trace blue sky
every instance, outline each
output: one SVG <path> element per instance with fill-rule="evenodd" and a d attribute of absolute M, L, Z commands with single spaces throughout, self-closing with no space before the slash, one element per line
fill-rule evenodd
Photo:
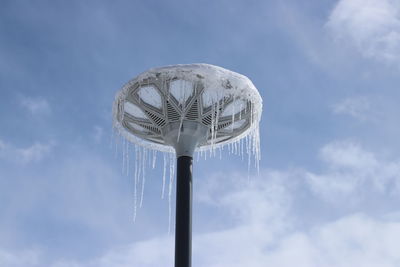
<path fill-rule="evenodd" d="M 112 103 L 115 94 L 125 82 L 149 68 L 173 64 L 198 63 L 214 64 L 247 75 L 259 90 L 265 104 L 260 127 L 262 155 L 260 174 L 247 181 L 247 163 L 234 156 L 196 162 L 194 173 L 194 212 L 193 265 L 211 267 L 234 266 L 327 266 L 399 266 L 400 212 L 398 205 L 400 198 L 399 86 L 400 80 L 400 0 L 394 0 L 252 1 L 46 1 L 3 1 L 0 7 L 0 266 L 173 266 L 173 234 L 168 234 L 168 200 L 160 198 L 162 162 L 159 156 L 156 169 L 148 171 L 143 206 L 133 224 L 133 176 L 122 173 L 122 154 L 111 145 Z"/>

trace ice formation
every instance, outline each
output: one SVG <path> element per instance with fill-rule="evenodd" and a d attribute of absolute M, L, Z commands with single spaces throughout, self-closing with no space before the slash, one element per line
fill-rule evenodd
<path fill-rule="evenodd" d="M 161 194 L 164 198 L 167 171 L 169 167 L 168 199 L 170 204 L 173 185 L 174 173 L 175 152 L 170 140 L 165 137 L 171 126 L 181 129 L 187 123 L 196 123 L 207 129 L 206 135 L 196 148 L 196 159 L 219 155 L 221 157 L 223 150 L 227 149 L 229 154 L 240 155 L 243 159 L 246 155 L 249 169 L 252 156 L 257 170 L 260 157 L 259 123 L 262 109 L 262 100 L 257 90 L 253 84 L 246 76 L 215 66 L 207 64 L 191 64 L 187 65 L 176 65 L 152 69 L 139 75 L 124 86 L 116 95 L 113 107 L 113 126 L 118 135 L 129 142 L 123 141 L 123 167 L 129 169 L 129 143 L 134 144 L 135 158 L 134 174 L 135 186 L 135 217 L 137 206 L 142 206 L 145 180 L 146 163 L 154 168 L 156 164 L 157 151 L 163 153 L 164 163 Z M 181 130 L 179 130 L 176 137 L 179 143 Z M 140 189 L 140 200 L 138 195 Z"/>

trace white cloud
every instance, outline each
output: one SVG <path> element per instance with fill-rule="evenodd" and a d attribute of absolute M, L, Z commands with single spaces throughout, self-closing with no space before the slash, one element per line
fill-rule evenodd
<path fill-rule="evenodd" d="M 378 165 L 378 163 L 373 153 L 363 150 L 360 145 L 349 141 L 338 141 L 327 144 L 321 148 L 320 154 L 321 158 L 326 162 L 333 168 L 343 167 L 352 168 L 358 170 L 364 170 L 374 168 Z"/>
<path fill-rule="evenodd" d="M 366 97 L 351 97 L 345 99 L 338 103 L 333 106 L 333 112 L 337 114 L 342 114 L 349 115 L 361 121 L 373 120 L 375 119 L 369 99 Z"/>
<path fill-rule="evenodd" d="M 251 185 L 238 187 L 228 184 L 231 189 L 220 194 L 211 196 L 224 209 L 238 214 L 233 216 L 238 224 L 223 230 L 217 230 L 194 234 L 193 260 L 195 266 L 204 267 L 240 267 L 244 266 L 263 267 L 267 264 L 272 266 L 283 267 L 301 266 L 308 267 L 350 267 L 354 266 L 373 267 L 396 267 L 400 258 L 398 251 L 397 244 L 400 237 L 400 220 L 377 219 L 363 214 L 355 214 L 343 216 L 333 220 L 315 224 L 308 228 L 293 227 L 296 222 L 290 207 L 296 199 L 290 186 L 284 186 L 295 177 L 281 172 L 282 181 L 278 181 L 278 173 L 267 172 L 263 178 Z M 69 260 L 61 259 L 52 263 L 51 266 L 62 267 L 118 267 L 139 266 L 148 267 L 173 266 L 173 236 L 164 236 L 134 243 L 130 245 L 115 248 L 96 258 L 86 261 Z M 280 224 L 284 225 L 289 222 L 293 226 L 288 228 L 274 227 Z M 13 266 L 32 266 L 21 260 L 21 264 L 16 264 Z M 220 180 L 221 186 L 226 185 L 227 180 Z M 245 197 L 235 197 L 243 191 Z M 255 215 L 251 213 L 255 210 L 261 214 Z M 241 217 L 238 221 L 236 216 Z"/>
<path fill-rule="evenodd" d="M 387 222 L 376 220 L 364 215 L 351 215 L 315 228 L 308 232 L 301 232 L 290 235 L 281 241 L 281 247 L 272 254 L 273 266 L 333 266 L 337 267 L 358 266 L 370 267 L 375 266 L 397 266 L 400 257 L 396 250 L 396 239 L 400 237 L 400 222 Z"/>
<path fill-rule="evenodd" d="M 230 222 L 239 225 L 245 222 L 253 225 L 262 224 L 269 222 L 269 230 L 274 229 L 277 233 L 289 226 L 280 222 L 285 220 L 291 205 L 291 199 L 289 191 L 293 185 L 297 171 L 286 172 L 270 171 L 261 174 L 261 177 L 254 177 L 249 181 L 243 178 L 245 175 L 238 173 L 232 173 L 228 175 L 220 173 L 211 176 L 207 179 L 198 184 L 199 190 L 196 197 L 200 203 L 204 203 L 226 212 Z M 276 226 L 272 223 L 276 221 L 280 221 Z"/>
<path fill-rule="evenodd" d="M 20 163 L 24 163 L 39 162 L 51 152 L 55 144 L 53 141 L 47 142 L 49 143 L 44 143 L 36 142 L 31 145 L 27 147 L 21 147 L 19 148 L 0 140 L 0 158 L 4 158 L 12 161 Z"/>
<path fill-rule="evenodd" d="M 48 114 L 51 110 L 50 106 L 47 100 L 41 97 L 37 97 L 35 98 L 31 97 L 21 96 L 20 101 L 20 105 L 24 108 L 28 110 L 31 114 Z"/>
<path fill-rule="evenodd" d="M 345 43 L 350 43 L 356 47 L 362 55 L 368 58 L 372 58 L 388 62 L 398 62 L 400 59 L 400 0 L 340 0 L 331 13 L 326 26 L 337 39 Z"/>
<path fill-rule="evenodd" d="M 323 198 L 332 202 L 341 204 L 349 200 L 358 201 L 368 198 L 368 192 L 372 195 L 376 194 L 393 195 L 400 195 L 400 161 L 386 161 L 377 159 L 373 153 L 365 150 L 358 144 L 348 141 L 342 141 L 340 142 L 334 142 L 327 145 L 322 148 L 320 154 L 322 159 L 328 164 L 329 168 L 325 173 L 319 174 L 308 172 L 307 178 L 312 190 Z"/>
<path fill-rule="evenodd" d="M 379 220 L 360 214 L 355 214 L 303 231 L 294 231 L 278 238 L 271 239 L 259 232 L 255 232 L 250 228 L 236 228 L 225 231 L 196 235 L 195 237 L 194 258 L 195 266 L 204 267 L 241 267 L 245 266 L 260 267 L 268 266 L 285 267 L 351 267 L 355 266 L 372 267 L 397 267 L 400 260 L 400 255 L 398 251 L 398 241 L 400 237 L 400 222 Z M 62 260 L 54 262 L 49 266 L 62 267 L 120 267 L 137 266 L 150 267 L 173 266 L 173 243 L 172 236 L 140 242 L 129 246 L 120 247 L 106 253 L 97 259 L 85 262 Z M 20 267 L 24 266 L 39 266 L 37 256 L 30 253 L 14 255 L 8 252 L 1 253 L 8 256 L 2 259 L 4 266 Z M 264 231 L 268 233 L 268 227 L 266 223 Z"/>
<path fill-rule="evenodd" d="M 392 189 L 394 183 L 399 180 L 400 162 L 383 160 L 373 153 L 365 150 L 361 145 L 349 141 L 331 142 L 320 149 L 320 157 L 326 165 L 323 174 L 316 174 L 312 171 L 292 170 L 285 171 L 263 170 L 259 177 L 254 177 L 247 181 L 246 176 L 238 173 L 208 175 L 198 185 L 195 199 L 201 213 L 201 205 L 205 205 L 206 214 L 210 211 L 225 226 L 195 232 L 193 239 L 193 260 L 195 266 L 220 267 L 226 266 L 235 267 L 243 266 L 262 267 L 268 265 L 280 267 L 304 266 L 311 267 L 350 267 L 354 266 L 373 267 L 397 267 L 400 260 L 397 245 L 400 235 L 400 222 L 397 207 L 381 216 L 376 216 L 363 211 L 364 203 L 350 213 L 346 213 L 344 205 L 341 213 L 325 218 L 320 214 L 338 204 L 348 204 L 349 199 L 368 193 L 368 196 L 385 200 Z M 59 258 L 51 261 L 49 266 L 64 267 L 123 267 L 132 266 L 155 267 L 173 265 L 173 236 L 161 236 L 114 248 L 88 260 L 66 259 Z M 41 253 L 37 253 L 41 257 L 32 258 L 32 264 L 23 259 L 29 260 L 29 256 L 14 256 L 23 252 L 3 252 L 13 265 L 5 261 L 5 266 L 34 266 L 49 260 Z M 311 212 L 320 219 L 314 220 L 308 216 Z M 315 202 L 319 208 L 315 210 Z M 323 202 L 326 198 L 331 201 Z M 197 218 L 202 217 L 199 212 Z"/>
<path fill-rule="evenodd" d="M 42 160 L 44 156 L 46 156 L 51 150 L 53 146 L 54 145 L 50 143 L 46 144 L 39 143 L 35 143 L 31 146 L 26 148 L 20 148 L 15 150 L 17 154 L 17 155 L 21 156 L 21 160 L 24 162 L 36 162 Z"/>
<path fill-rule="evenodd" d="M 16 253 L 3 250 L 0 249 L 0 266 L 14 267 L 25 266 L 33 267 L 34 266 L 42 266 L 40 256 L 37 251 L 32 250 L 26 251 L 21 251 Z"/>

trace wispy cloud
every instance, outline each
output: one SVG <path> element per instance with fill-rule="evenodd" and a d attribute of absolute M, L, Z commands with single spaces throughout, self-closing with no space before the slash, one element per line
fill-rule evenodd
<path fill-rule="evenodd" d="M 20 105 L 32 114 L 36 115 L 39 114 L 46 114 L 50 113 L 51 109 L 49 104 L 47 100 L 45 98 L 41 97 L 33 97 L 21 96 L 20 99 Z"/>
<path fill-rule="evenodd" d="M 245 227 L 230 229 L 223 231 L 194 236 L 196 241 L 194 258 L 197 263 L 196 266 L 219 267 L 229 266 L 236 267 L 250 266 L 255 267 L 264 267 L 267 262 L 270 266 L 289 267 L 295 266 L 306 267 L 347 267 L 356 266 L 375 267 L 382 266 L 395 267 L 399 258 L 396 248 L 397 240 L 400 236 L 400 223 L 376 220 L 364 215 L 351 215 L 329 223 L 324 224 L 307 231 L 292 232 L 278 238 L 271 238 L 268 234 L 268 224 L 264 225 L 264 232 L 256 232 L 251 227 Z M 132 246 L 118 249 L 108 253 L 99 259 L 93 262 L 81 264 L 74 262 L 60 262 L 54 265 L 58 267 L 73 266 L 79 267 L 84 266 L 116 267 L 139 266 L 155 267 L 172 265 L 171 256 L 167 256 L 163 253 L 171 250 L 171 238 L 165 238 L 142 242 L 139 242 Z"/>
<path fill-rule="evenodd" d="M 400 259 L 396 246 L 400 235 L 400 219 L 389 211 L 386 216 L 376 216 L 372 213 L 364 212 L 361 205 L 350 213 L 346 213 L 345 209 L 336 215 L 309 221 L 304 214 L 317 207 L 323 210 L 329 210 L 339 203 L 349 205 L 349 200 L 368 194 L 362 201 L 372 197 L 384 201 L 399 181 L 400 162 L 383 160 L 357 143 L 346 141 L 336 141 L 323 146 L 320 151 L 320 157 L 326 165 L 323 174 L 297 169 L 290 169 L 285 171 L 271 170 L 263 170 L 259 177 L 253 177 L 249 182 L 241 173 L 219 174 L 211 175 L 199 184 L 199 189 L 195 198 L 198 205 L 205 205 L 208 211 L 213 210 L 218 217 L 228 221 L 223 228 L 216 228 L 194 234 L 194 261 L 196 266 L 219 267 L 225 266 L 240 267 L 244 266 L 263 267 L 267 261 L 272 266 L 286 267 L 297 266 L 317 267 L 384 266 L 395 267 Z M 113 248 L 98 256 L 88 260 L 58 259 L 52 261 L 51 266 L 64 267 L 100 267 L 104 266 L 111 267 L 139 266 L 154 267 L 173 265 L 173 237 L 165 235 Z M 29 255 L 18 260 L 18 252 L 3 252 L 15 266 L 25 266 Z M 48 258 L 39 253 L 40 258 L 32 258 L 33 262 L 45 262 Z M 321 217 L 322 212 L 318 210 L 315 215 Z M 398 194 L 393 197 L 399 198 Z"/>
<path fill-rule="evenodd" d="M 340 0 L 331 13 L 328 21 L 326 25 L 335 38 L 344 43 L 350 43 L 356 47 L 362 55 L 366 57 L 388 62 L 400 62 L 400 0 Z"/>
<path fill-rule="evenodd" d="M 321 158 L 332 168 L 340 167 L 349 168 L 362 169 L 374 167 L 378 164 L 377 160 L 373 153 L 364 150 L 361 146 L 356 143 L 349 141 L 338 141 L 327 144 L 321 148 L 320 154 Z"/>
<path fill-rule="evenodd" d="M 367 97 L 349 97 L 334 105 L 333 108 L 333 112 L 336 114 L 340 114 L 349 115 L 356 119 L 361 120 L 359 121 L 375 120 L 370 101 Z"/>
<path fill-rule="evenodd" d="M 336 204 L 340 205 L 344 202 L 348 203 L 355 202 L 364 201 L 370 196 L 378 194 L 387 196 L 399 195 L 400 191 L 400 160 L 389 161 L 378 159 L 375 154 L 364 149 L 359 144 L 349 141 L 339 141 L 328 144 L 321 149 L 320 154 L 321 158 L 327 163 L 329 167 L 325 173 L 317 174 L 309 172 L 307 175 L 307 179 L 313 191 L 324 199 Z"/>
<path fill-rule="evenodd" d="M 16 154 L 20 156 L 23 162 L 31 162 L 40 161 L 45 156 L 50 153 L 51 149 L 52 149 L 53 145 L 52 143 L 45 144 L 39 143 L 34 143 L 34 144 L 28 147 L 24 148 L 20 148 L 15 150 Z"/>
<path fill-rule="evenodd" d="M 56 142 L 51 141 L 47 143 L 36 142 L 29 146 L 25 147 L 16 147 L 11 144 L 5 142 L 0 139 L 0 158 L 6 159 L 14 162 L 23 163 L 39 162 L 51 152 Z"/>
<path fill-rule="evenodd" d="M 42 266 L 41 260 L 38 251 L 32 250 L 16 252 L 11 252 L 4 250 L 0 250 L 0 266 L 13 266 L 17 267 L 22 266 L 28 266 L 32 267 L 37 266 Z"/>
<path fill-rule="evenodd" d="M 318 226 L 307 231 L 292 232 L 279 238 L 271 238 L 263 232 L 258 235 L 249 228 L 245 227 L 232 229 L 225 231 L 196 235 L 195 238 L 196 242 L 194 259 L 198 267 L 223 267 L 227 266 L 238 267 L 248 266 L 257 267 L 264 267 L 267 262 L 270 266 L 289 267 L 295 266 L 304 267 L 350 267 L 354 266 L 373 267 L 383 266 L 392 267 L 397 267 L 397 263 L 400 259 L 396 245 L 400 236 L 400 223 L 395 221 L 378 220 L 362 214 L 355 214 Z M 165 237 L 141 242 L 128 246 L 121 247 L 106 253 L 98 259 L 85 262 L 62 260 L 52 263 L 51 266 L 60 267 L 117 267 L 140 266 L 149 267 L 172 266 L 173 262 L 172 254 L 173 241 L 171 237 Z M 18 257 L 9 252 L 2 253 L 9 256 L 2 261 L 6 266 L 40 266 L 37 262 L 39 257 L 30 253 L 19 253 Z M 269 231 L 265 224 L 265 232 Z"/>

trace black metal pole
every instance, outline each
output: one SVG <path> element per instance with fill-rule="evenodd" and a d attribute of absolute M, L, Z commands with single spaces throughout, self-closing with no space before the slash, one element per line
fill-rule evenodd
<path fill-rule="evenodd" d="M 191 253 L 192 221 L 192 214 L 191 210 L 192 204 L 192 164 L 193 158 L 189 156 L 181 156 L 177 158 L 177 180 L 176 203 L 176 216 L 175 239 L 175 267 L 191 267 Z"/>

